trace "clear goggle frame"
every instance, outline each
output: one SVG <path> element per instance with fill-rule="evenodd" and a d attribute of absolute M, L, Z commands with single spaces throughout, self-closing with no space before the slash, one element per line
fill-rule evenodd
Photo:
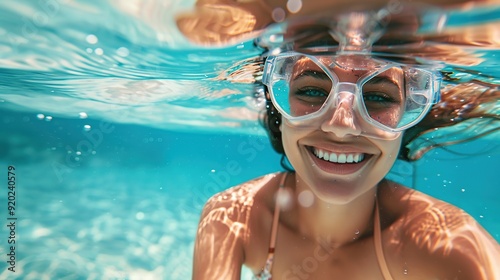
<path fill-rule="evenodd" d="M 318 121 L 329 121 L 350 126 L 358 134 L 382 139 L 395 138 L 403 131 L 415 125 L 423 118 L 433 105 L 439 101 L 441 77 L 439 73 L 431 68 L 427 69 L 419 65 L 413 66 L 371 56 L 366 53 L 330 54 L 313 55 L 290 51 L 267 57 L 263 75 L 263 84 L 267 86 L 274 106 L 291 125 L 300 126 L 317 125 Z"/>

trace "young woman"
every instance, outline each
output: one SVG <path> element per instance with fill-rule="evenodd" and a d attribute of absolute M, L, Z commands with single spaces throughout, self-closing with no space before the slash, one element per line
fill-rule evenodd
<path fill-rule="evenodd" d="M 240 279 L 241 268 L 244 264 L 253 271 L 256 279 L 443 279 L 500 279 L 500 246 L 474 219 L 457 207 L 385 179 L 396 159 L 405 153 L 402 144 L 405 132 L 419 123 L 439 99 L 441 76 L 432 65 L 408 63 L 412 58 L 385 57 L 371 53 L 373 43 L 380 37 L 379 20 L 369 13 L 349 13 L 338 17 L 324 28 L 313 28 L 309 25 L 289 24 L 284 31 L 285 39 L 266 56 L 262 84 L 268 103 L 264 122 L 276 150 L 284 154 L 291 165 L 290 172 L 268 175 L 229 189 L 212 197 L 203 210 L 195 246 L 193 279 Z M 322 44 L 331 39 L 337 44 L 334 48 Z"/>

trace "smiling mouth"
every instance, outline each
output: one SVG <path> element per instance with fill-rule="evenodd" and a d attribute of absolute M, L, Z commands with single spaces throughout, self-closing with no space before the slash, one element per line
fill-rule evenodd
<path fill-rule="evenodd" d="M 313 147 L 309 147 L 309 148 L 314 155 L 319 159 L 330 162 L 334 163 L 345 164 L 354 164 L 362 162 L 367 156 L 367 154 L 361 153 L 336 153 Z"/>

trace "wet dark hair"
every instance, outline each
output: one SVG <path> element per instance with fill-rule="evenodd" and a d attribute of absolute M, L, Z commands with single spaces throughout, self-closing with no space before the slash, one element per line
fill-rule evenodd
<path fill-rule="evenodd" d="M 492 126 L 491 122 L 496 122 L 500 121 L 500 115 L 493 113 L 489 113 L 486 108 L 481 108 L 481 105 L 490 104 L 494 105 L 500 98 L 500 90 L 498 85 L 488 84 L 477 80 L 473 80 L 465 83 L 450 85 L 441 92 L 441 101 L 433 106 L 421 122 L 414 126 L 404 132 L 402 144 L 398 158 L 407 161 L 412 161 L 417 160 L 422 157 L 425 152 L 438 147 L 444 147 L 450 145 L 473 140 L 494 132 L 500 130 L 499 126 Z M 476 119 L 491 120 L 477 124 L 492 127 L 477 135 L 460 140 L 450 141 L 446 141 L 441 143 L 428 141 L 424 148 L 414 154 L 410 154 L 410 150 L 406 146 L 413 141 L 428 132 L 433 131 L 437 128 L 449 127 L 466 120 Z M 266 131 L 269 137 L 272 146 L 276 152 L 283 155 L 281 165 L 288 170 L 292 170 L 286 163 L 286 157 L 283 146 L 281 132 L 279 128 L 282 116 L 273 105 L 267 89 L 265 85 L 258 84 L 259 90 L 265 94 L 266 104 L 265 110 L 261 113 L 260 122 Z M 446 73 L 444 75 L 446 81 Z"/>
<path fill-rule="evenodd" d="M 281 122 L 282 116 L 274 106 L 271 101 L 267 87 L 263 84 L 259 84 L 258 87 L 260 92 L 265 95 L 265 109 L 261 112 L 259 121 L 262 126 L 266 131 L 272 146 L 274 150 L 278 153 L 282 155 L 281 161 L 281 165 L 285 170 L 289 171 L 293 171 L 293 169 L 287 162 L 286 155 L 283 147 L 282 140 L 282 135 L 280 129 Z"/>
<path fill-rule="evenodd" d="M 277 153 L 284 154 L 284 149 L 282 143 L 282 138 L 280 129 L 281 121 L 282 116 L 274 106 L 271 100 L 266 85 L 261 85 L 265 90 L 265 98 L 266 102 L 265 107 L 265 111 L 261 115 L 261 123 L 266 131 L 268 135 L 273 148 Z"/>

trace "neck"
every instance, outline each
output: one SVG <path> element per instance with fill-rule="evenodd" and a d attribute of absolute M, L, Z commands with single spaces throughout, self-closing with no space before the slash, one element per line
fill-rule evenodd
<path fill-rule="evenodd" d="M 298 230 L 306 237 L 317 242 L 321 245 L 331 248 L 337 248 L 361 238 L 373 232 L 373 219 L 377 188 L 374 187 L 348 203 L 342 204 L 330 203 L 315 197 L 314 202 L 310 207 L 303 207 L 298 202 L 296 207 L 298 222 Z M 305 190 L 310 190 L 306 185 L 297 178 L 296 181 L 295 193 L 298 194 Z"/>

